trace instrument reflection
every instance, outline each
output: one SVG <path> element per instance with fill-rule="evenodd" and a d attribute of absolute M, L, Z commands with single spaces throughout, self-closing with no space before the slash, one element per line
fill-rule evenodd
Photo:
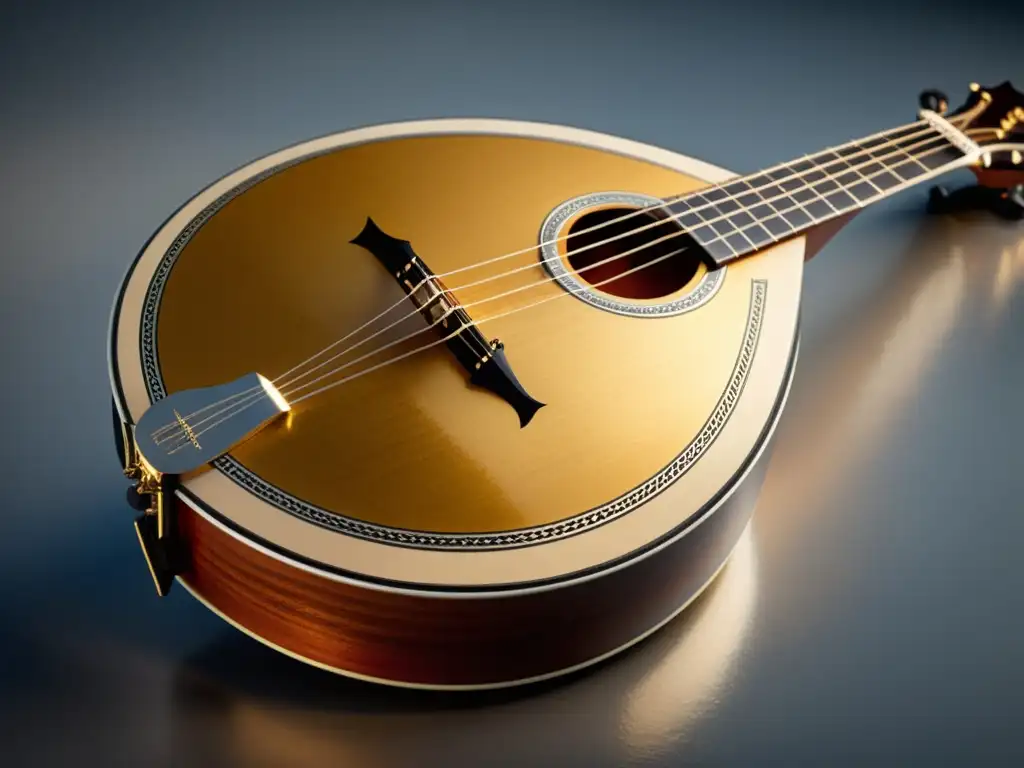
<path fill-rule="evenodd" d="M 1006 310 L 1010 300 L 1014 295 L 1017 284 L 1024 280 L 1024 238 L 1015 244 L 1001 247 L 998 265 L 992 284 L 992 296 L 990 316 L 990 323 L 995 324 Z"/>
<path fill-rule="evenodd" d="M 776 446 L 755 514 L 758 525 L 757 548 L 770 569 L 764 576 L 780 590 L 791 590 L 786 599 L 766 610 L 777 624 L 797 627 L 802 618 L 842 601 L 842 585 L 854 576 L 834 561 L 807 566 L 807 558 L 817 551 L 832 551 L 839 541 L 878 525 L 917 525 L 920 521 L 901 522 L 900 508 L 860 508 L 866 485 L 872 483 L 894 441 L 898 441 L 926 395 L 944 355 L 961 360 L 975 335 L 998 326 L 1024 280 L 1024 240 L 1017 229 L 982 213 L 925 220 L 895 268 L 886 272 L 883 287 L 861 306 L 851 299 L 850 317 L 840 321 L 841 330 L 811 329 L 813 355 L 802 354 L 788 406 L 776 437 Z M 845 566 L 870 571 L 872 553 L 865 549 L 862 562 Z M 945 408 L 962 408 L 962 404 L 941 404 Z"/>
<path fill-rule="evenodd" d="M 729 706 L 729 696 L 755 663 L 752 638 L 769 633 L 798 631 L 809 605 L 789 597 L 765 609 L 764 583 L 774 582 L 773 593 L 787 588 L 786 564 L 815 545 L 812 521 L 829 516 L 831 505 L 850 490 L 850 473 L 872 459 L 876 447 L 890 435 L 960 329 L 1003 321 L 1024 282 L 1024 239 L 978 218 L 927 220 L 879 291 L 849 308 L 850 317 L 837 328 L 809 330 L 755 516 L 719 579 L 680 617 L 629 653 L 571 678 L 525 689 L 475 694 L 432 693 L 379 688 L 328 675 L 282 657 L 225 627 L 217 642 L 182 660 L 170 683 L 168 742 L 209 742 L 225 762 L 288 766 L 339 765 L 380 766 L 404 763 L 461 764 L 471 755 L 486 756 L 486 765 L 574 764 L 613 765 L 655 757 L 683 741 L 696 725 Z M 815 588 L 823 594 L 844 574 L 825 570 Z"/>
<path fill-rule="evenodd" d="M 618 765 L 629 755 L 658 753 L 671 744 L 685 726 L 714 706 L 728 682 L 732 661 L 740 652 L 755 610 L 757 565 L 752 528 L 748 527 L 719 578 L 680 618 L 620 659 L 558 682 L 518 690 L 472 693 L 435 693 L 380 688 L 330 676 L 285 659 L 243 637 L 225 636 L 223 643 L 190 660 L 178 676 L 174 690 L 179 712 L 200 709 L 230 744 L 231 756 L 243 764 L 306 766 L 333 764 L 373 766 L 397 764 L 414 748 L 438 764 L 459 764 L 477 744 L 488 765 L 552 764 L 552 754 L 564 754 L 567 764 Z M 490 751 L 500 742 L 501 755 Z M 576 722 L 563 727 L 567 717 Z"/>

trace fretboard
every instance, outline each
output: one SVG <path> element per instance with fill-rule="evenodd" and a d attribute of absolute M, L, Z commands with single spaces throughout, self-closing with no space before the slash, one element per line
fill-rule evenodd
<path fill-rule="evenodd" d="M 822 223 L 853 212 L 906 188 L 940 174 L 962 162 L 965 153 L 927 123 L 918 123 L 848 143 L 672 200 L 665 207 L 718 264 L 723 264 L 800 233 Z"/>

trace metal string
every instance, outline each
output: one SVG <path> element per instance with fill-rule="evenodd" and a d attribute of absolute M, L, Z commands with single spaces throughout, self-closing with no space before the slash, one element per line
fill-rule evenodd
<path fill-rule="evenodd" d="M 461 333 L 464 328 L 460 328 L 451 334 L 427 345 L 403 354 L 366 369 L 356 374 L 349 376 L 313 391 L 295 400 L 292 404 L 296 404 L 315 395 L 330 389 L 342 383 L 346 382 L 389 364 L 405 358 L 420 351 L 423 351 L 448 340 Z M 295 393 L 304 389 L 349 367 L 370 357 L 377 355 L 385 350 L 419 334 L 434 326 L 429 326 L 407 335 L 380 348 L 374 350 L 356 359 L 338 367 L 304 384 L 298 386 L 282 394 L 289 397 Z M 591 285 L 596 286 L 619 279 L 647 267 L 651 266 L 672 256 L 677 255 L 688 249 L 684 248 L 663 256 L 608 279 Z M 521 307 L 517 307 L 502 313 L 488 317 L 474 323 L 479 325 L 486 321 L 493 320 L 527 309 L 537 306 L 564 295 L 564 293 L 561 293 Z M 551 281 L 551 279 L 518 287 L 518 288 L 462 306 L 466 308 L 491 301 L 501 297 L 513 294 Z M 627 252 L 611 258 L 621 258 L 658 242 L 687 234 L 684 232 L 676 232 L 669 236 L 663 237 Z M 237 410 L 228 414 L 211 425 L 197 434 L 200 434 L 212 428 L 226 419 L 244 410 L 255 402 L 248 403 Z M 915 160 L 921 157 L 926 157 L 938 151 L 948 149 L 944 141 L 942 146 L 932 148 L 926 152 L 918 155 L 908 155 Z M 356 346 L 370 340 L 374 337 L 372 336 L 337 355 L 333 359 L 343 355 L 350 351 Z M 866 181 L 873 177 L 888 172 L 888 169 L 884 169 L 871 175 L 863 177 Z M 581 272 L 594 267 L 613 259 L 605 259 L 579 271 Z M 220 414 L 215 414 L 193 426 L 198 426 L 205 423 L 214 418 Z M 940 167 L 939 169 L 927 173 L 926 176 L 930 176 L 942 171 L 946 167 Z M 294 377 L 291 382 L 295 381 L 309 375 L 312 370 L 298 377 Z M 721 240 L 726 237 L 735 233 L 730 231 L 727 235 L 721 236 L 710 241 Z M 893 191 L 909 184 L 909 182 L 904 182 L 892 190 Z M 756 225 L 759 222 L 754 222 L 740 229 L 746 229 Z M 787 196 L 798 190 L 792 190 L 788 193 L 779 197 Z M 914 147 L 900 147 L 900 151 L 911 148 Z M 933 141 L 940 137 L 926 140 L 925 143 Z M 440 319 L 433 324 L 435 325 L 442 320 Z M 219 413 L 230 409 L 226 408 Z M 785 210 L 793 210 L 793 208 L 788 208 Z M 800 207 L 799 203 L 794 207 Z M 847 169 L 842 172 L 849 172 Z M 580 288 L 579 290 L 583 290 L 586 288 Z M 382 332 L 379 331 L 375 336 Z M 778 213 L 784 213 L 784 210 Z M 568 291 L 574 293 L 577 291 Z M 879 158 L 871 158 L 874 160 Z"/>
<path fill-rule="evenodd" d="M 435 275 L 420 282 L 411 290 L 413 294 L 431 279 L 438 279 L 474 269 L 531 252 L 540 247 L 557 243 L 616 223 L 638 215 L 662 208 L 693 194 L 705 194 L 740 179 L 731 178 L 723 182 L 695 191 L 672 196 L 656 204 L 639 208 L 616 218 L 513 252 Z M 658 219 L 617 236 L 596 242 L 576 250 L 576 254 L 617 240 L 679 218 L 687 214 L 701 211 L 727 200 L 757 192 L 759 188 L 748 185 L 749 189 L 700 206 L 696 206 L 666 219 Z M 402 304 L 408 296 L 403 296 L 376 316 L 278 376 L 271 382 L 277 385 L 280 380 L 334 348 L 383 317 Z M 805 155 L 803 159 L 811 159 L 818 156 L 862 142 L 907 130 L 919 126 L 928 126 L 927 122 L 922 120 L 912 124 L 887 130 L 819 151 L 812 156 Z M 522 267 L 449 289 L 452 292 L 499 279 L 535 267 L 532 263 Z M 219 404 L 232 401 L 249 394 L 261 392 L 262 387 L 253 387 L 216 402 L 185 416 L 189 419 Z M 782 179 L 776 179 L 760 189 L 823 169 L 814 167 Z M 900 142 L 931 132 L 937 133 L 936 138 L 942 137 L 929 125 L 924 131 L 901 137 Z M 790 160 L 762 170 L 757 175 L 788 167 L 795 160 Z M 153 438 L 177 427 L 177 422 L 172 422 L 154 431 Z M 414 309 L 387 327 L 393 327 L 418 314 L 419 310 Z M 862 150 L 847 157 L 869 154 L 870 150 Z M 701 224 L 709 224 L 722 219 L 714 219 Z M 306 373 L 320 368 L 322 363 Z M 286 386 L 295 379 L 281 385 Z"/>
<path fill-rule="evenodd" d="M 656 204 L 636 209 L 626 214 L 551 240 L 533 246 L 484 261 L 462 267 L 424 279 L 412 289 L 412 293 L 417 291 L 431 279 L 440 278 L 456 274 L 520 255 L 531 252 L 537 248 L 556 243 L 569 238 L 613 224 L 640 214 L 664 207 L 680 200 L 691 194 L 699 194 L 709 192 L 721 188 L 721 184 L 738 182 L 743 179 L 731 178 L 724 182 L 693 192 L 684 193 L 670 197 Z M 284 377 L 305 365 L 349 338 L 387 314 L 393 309 L 401 305 L 405 298 L 404 296 L 373 318 L 313 355 L 297 364 L 274 379 L 274 384 Z M 813 158 L 866 141 L 880 137 L 884 137 L 919 126 L 926 125 L 927 121 L 922 120 L 915 123 L 883 131 L 822 150 L 811 156 L 806 154 L 803 158 L 815 162 Z M 653 226 L 657 226 L 666 221 L 672 221 L 687 213 L 696 212 L 710 207 L 726 200 L 735 199 L 735 195 L 730 195 L 724 198 L 705 205 L 691 208 L 669 219 L 656 220 L 647 225 L 622 234 L 618 237 L 625 237 Z M 246 395 L 260 391 L 262 387 L 253 387 L 203 407 L 183 418 L 189 418 L 204 412 L 217 405 L 235 400 Z M 955 123 L 961 120 L 966 126 L 986 108 L 987 104 L 981 102 L 968 112 L 952 118 L 951 122 Z M 450 291 L 462 289 L 500 278 L 522 270 L 532 268 L 532 263 L 516 270 L 496 275 L 481 281 L 477 281 L 463 286 L 458 286 Z M 169 430 L 174 430 L 177 422 L 171 422 L 156 430 L 151 434 L 154 438 Z M 757 175 L 761 175 L 780 168 L 787 168 L 793 161 L 786 161 L 762 170 Z M 815 167 L 782 179 L 773 180 L 775 184 L 822 169 Z M 578 252 L 614 241 L 616 237 L 594 243 L 576 250 Z M 415 315 L 419 310 L 415 310 L 394 322 L 390 328 Z M 752 193 L 758 193 L 758 189 L 747 183 L 749 189 L 742 192 L 740 196 Z M 902 137 L 901 142 L 922 134 L 921 132 Z M 852 158 L 871 151 L 863 150 L 848 156 Z M 835 209 L 827 199 L 821 198 L 829 205 Z M 934 131 L 934 128 L 928 128 L 924 132 Z M 887 139 L 886 143 L 893 145 L 892 141 Z M 312 370 L 319 369 L 320 365 Z M 772 235 L 773 240 L 778 240 Z M 758 194 L 766 202 L 765 198 Z"/>
<path fill-rule="evenodd" d="M 360 372 L 350 377 L 346 377 L 343 381 L 348 381 L 378 369 L 392 363 L 445 342 L 461 333 L 465 329 L 460 329 L 445 337 L 441 338 L 422 347 L 417 348 L 408 352 Z M 663 255 L 644 264 L 639 265 L 614 276 L 592 284 L 595 287 L 617 280 L 671 258 L 685 252 L 689 248 L 684 247 Z M 242 412 L 255 403 L 258 398 L 232 412 L 228 413 L 205 429 L 198 432 L 195 436 L 197 437 L 215 427 L 224 421 Z M 487 318 L 486 319 L 473 324 L 477 325 L 488 320 L 492 320 L 525 309 L 547 302 L 554 298 L 558 298 L 565 294 L 556 294 L 556 295 L 534 303 L 521 308 L 517 308 L 504 313 Z M 377 354 L 387 348 L 387 346 L 366 355 L 351 363 L 341 366 L 325 376 L 332 375 L 343 368 L 358 361 Z M 305 399 L 321 392 L 334 386 L 333 384 L 308 394 L 294 401 L 293 405 Z M 191 443 L 187 439 L 167 452 L 172 454 Z M 587 286 L 582 286 L 579 290 L 583 290 Z M 215 418 L 217 414 L 207 418 Z M 200 422 L 193 427 L 206 422 Z M 221 413 L 230 409 L 225 408 Z M 296 388 L 301 390 L 305 386 Z M 315 380 L 308 385 L 316 382 Z"/>
<path fill-rule="evenodd" d="M 432 325 L 420 330 L 407 335 L 378 349 L 364 355 L 357 359 L 326 373 L 307 383 L 296 388 L 286 393 L 281 393 L 287 396 L 295 392 L 308 387 L 315 383 L 331 376 L 343 369 L 374 355 L 378 354 L 388 348 L 396 345 L 426 330 L 437 325 L 437 323 L 441 322 L 453 311 L 457 308 L 454 308 L 433 323 Z M 350 352 L 357 347 L 369 341 L 389 329 L 402 322 L 409 317 L 416 314 L 416 310 L 412 314 L 405 317 L 385 328 L 380 330 L 363 340 L 338 353 L 314 368 L 309 370 L 302 374 L 289 380 L 283 386 L 293 383 L 299 379 L 304 378 L 328 363 Z M 680 231 L 643 245 L 639 247 L 595 263 L 576 272 L 578 274 L 587 270 L 629 255 L 649 246 L 665 240 L 671 239 L 671 237 L 685 236 L 687 233 L 684 231 Z M 924 157 L 940 150 L 946 149 L 945 140 L 942 146 L 936 147 L 925 153 L 920 155 L 912 155 L 905 150 L 912 149 L 919 146 L 923 143 L 927 144 L 943 137 L 937 136 L 922 142 L 918 142 L 912 145 L 908 146 L 892 145 L 897 147 L 897 152 L 902 152 L 915 161 L 920 157 Z M 553 278 L 544 280 L 514 289 L 509 291 L 464 305 L 461 308 L 463 309 L 490 301 L 533 287 L 550 282 Z M 756 221 L 746 226 L 730 232 L 723 236 L 708 241 L 709 244 L 718 240 L 722 240 L 726 237 L 731 235 L 738 231 L 742 233 L 743 230 L 756 226 L 759 222 Z M 861 173 L 862 178 L 870 183 L 870 179 L 888 172 L 888 169 L 884 169 L 880 171 L 866 176 Z M 767 202 L 768 202 L 779 197 L 787 197 L 800 190 L 794 189 L 774 198 L 761 198 Z M 229 398 L 225 398 L 222 402 L 228 402 L 236 400 L 241 397 L 244 397 L 246 393 L 243 392 Z M 785 209 L 785 211 L 778 211 L 778 215 L 782 216 L 787 211 L 790 211 L 803 206 L 799 201 L 796 206 Z M 207 422 L 212 418 L 214 418 L 221 413 L 225 412 L 223 410 L 199 422 L 200 425 Z M 904 182 L 889 192 L 896 191 L 904 186 L 908 186 L 908 182 Z M 816 190 L 813 190 L 817 196 L 827 203 L 829 202 Z M 253 404 L 258 398 L 258 396 L 254 398 L 250 395 L 247 399 L 253 401 L 246 404 L 249 405 Z M 709 220 L 703 223 L 712 223 L 727 217 L 723 216 L 718 219 Z M 884 157 L 888 157 L 891 155 L 886 155 L 881 158 L 871 158 L 868 164 L 877 159 L 884 159 Z M 925 177 L 935 175 L 935 171 L 927 173 Z M 815 170 L 823 170 L 819 168 L 809 169 L 806 173 Z M 206 411 L 213 406 L 208 406 L 201 410 Z M 993 130 L 991 129 L 977 129 L 971 133 L 977 132 L 977 130 Z M 844 169 L 842 173 L 848 173 L 850 169 Z M 249 391 L 258 391 L 262 388 L 252 388 L 254 389 Z M 856 170 L 856 166 L 851 166 L 852 170 Z M 624 275 L 620 275 L 614 279 L 619 279 Z M 749 190 L 742 194 L 750 194 Z M 307 396 L 305 396 L 299 400 L 306 399 Z M 812 218 L 817 222 L 818 220 L 812 216 Z M 808 189 L 807 185 L 802 189 Z M 829 176 L 827 172 L 823 175 Z M 237 405 L 241 405 L 241 403 L 234 403 Z M 835 210 L 836 210 L 834 206 L 830 206 Z M 485 280 L 477 282 L 487 282 Z M 263 392 L 260 392 L 260 396 L 262 396 Z M 904 140 L 909 137 L 903 137 Z M 728 215 L 731 215 L 736 212 L 733 212 Z M 166 440 L 162 440 L 158 442 L 163 442 Z M 532 263 L 529 268 L 533 267 Z M 222 403 L 217 403 L 213 405 L 221 404 Z M 499 275 L 496 277 L 500 277 L 503 275 Z M 172 429 L 175 425 L 171 425 Z M 454 334 L 448 337 L 451 338 Z M 782 180 L 775 180 L 777 182 Z M 860 205 L 857 207 L 864 207 Z M 478 321 L 478 323 L 484 321 Z M 789 161 L 793 162 L 797 161 Z M 654 222 L 658 223 L 662 222 Z"/>

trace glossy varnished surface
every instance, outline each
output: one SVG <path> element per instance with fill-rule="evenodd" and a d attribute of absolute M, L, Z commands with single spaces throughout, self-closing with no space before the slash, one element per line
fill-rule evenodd
<path fill-rule="evenodd" d="M 219 520 L 179 502 L 176 506 L 176 525 L 190 556 L 178 582 L 218 615 L 264 644 L 333 673 L 400 686 L 434 689 L 507 687 L 559 676 L 622 652 L 691 604 L 721 571 L 747 525 L 768 463 L 769 446 L 761 444 L 749 470 L 716 511 L 693 530 L 624 568 L 556 589 L 511 595 L 496 594 L 463 599 L 441 594 L 394 593 L 355 582 L 329 579 L 294 562 L 286 563 L 233 537 Z"/>
<path fill-rule="evenodd" d="M 132 255 L 168 212 L 218 173 L 289 142 L 346 126 L 428 115 L 486 114 L 566 122 L 647 140 L 744 172 L 910 118 L 922 86 L 959 92 L 967 81 L 995 82 L 1020 71 L 1017 32 L 994 5 L 977 4 L 979 23 L 965 34 L 964 15 L 927 3 L 848 6 L 654 4 L 645 12 L 587 4 L 381 3 L 353 12 L 337 3 L 236 12 L 206 4 L 175 3 L 157 14 L 136 5 L 30 3 L 1 27 L 5 93 L 0 285 L 4 365 L 3 515 L 0 519 L 0 732 L 4 765 L 259 766 L 477 766 L 483 753 L 493 766 L 1019 765 L 1024 759 L 1019 732 L 1024 666 L 1020 605 L 1021 477 L 1019 461 L 1024 261 L 1017 255 L 1023 233 L 980 216 L 949 224 L 921 219 L 922 192 L 860 217 L 808 266 L 798 377 L 746 549 L 689 616 L 624 658 L 565 684 L 500 696 L 404 695 L 322 676 L 243 637 L 182 592 L 158 602 L 140 556 L 112 454 L 103 350 L 112 289 Z M 931 295 L 944 297 L 916 323 L 906 320 Z"/>
<path fill-rule="evenodd" d="M 264 480 L 309 503 L 376 524 L 426 531 L 471 532 L 514 530 L 569 517 L 610 501 L 663 469 L 697 433 L 724 390 L 740 349 L 749 303 L 749 278 L 740 270 L 701 311 L 669 318 L 629 318 L 596 309 L 576 299 L 550 280 L 534 247 L 543 218 L 559 203 L 586 192 L 624 189 L 663 197 L 703 186 L 700 180 L 642 161 L 555 141 L 494 136 L 439 136 L 376 142 L 340 149 L 279 172 L 231 201 L 194 235 L 175 262 L 160 302 L 158 333 L 159 361 L 168 392 L 232 379 L 254 369 L 273 379 L 402 300 L 394 280 L 367 250 L 349 243 L 370 215 L 385 232 L 407 240 L 435 273 L 443 275 L 525 247 L 527 253 L 444 278 L 477 322 L 544 300 L 548 302 L 480 325 L 487 338 L 501 338 L 516 376 L 546 406 L 525 429 L 502 399 L 466 384 L 467 375 L 442 344 L 297 405 L 287 425 L 235 449 L 233 456 Z M 398 309 L 307 367 L 311 368 L 396 320 L 413 317 L 295 383 L 296 387 L 425 327 L 422 318 L 404 301 Z M 436 340 L 428 331 L 321 381 L 326 384 Z M 509 276 L 464 289 L 460 287 L 512 271 Z M 534 287 L 494 300 L 480 301 L 527 286 Z M 354 481 L 338 483 L 339 471 Z M 295 389 L 295 398 L 314 389 Z"/>
<path fill-rule="evenodd" d="M 802 239 L 793 239 L 720 271 L 714 293 L 694 312 L 655 319 L 613 316 L 634 323 L 611 328 L 634 337 L 633 345 L 619 345 L 619 359 L 643 360 L 632 367 L 649 371 L 654 382 L 634 377 L 632 383 L 650 393 L 686 388 L 669 399 L 646 404 L 685 414 L 702 425 L 654 477 L 641 478 L 643 485 L 617 487 L 618 497 L 547 527 L 514 530 L 496 539 L 483 532 L 463 538 L 377 526 L 334 512 L 302 507 L 302 481 L 334 467 L 330 488 L 371 496 L 383 477 L 391 502 L 416 508 L 425 519 L 446 516 L 445 499 L 432 498 L 389 467 L 413 465 L 417 473 L 438 480 L 429 432 L 359 432 L 355 449 L 380 459 L 351 467 L 335 464 L 337 435 L 326 431 L 323 445 L 298 442 L 293 452 L 306 454 L 306 464 L 279 489 L 236 465 L 186 478 L 180 493 L 217 510 L 247 535 L 325 567 L 392 583 L 480 588 L 504 587 L 581 575 L 632 556 L 696 520 L 734 479 L 761 436 L 782 386 L 795 337 L 804 253 Z M 154 358 L 147 345 L 154 332 L 156 297 L 167 295 L 160 282 L 172 269 L 196 238 L 217 230 L 196 225 L 247 200 L 243 190 L 259 193 L 269 172 L 301 168 L 342 147 L 359 148 L 386 137 L 395 141 L 381 145 L 371 171 L 402 150 L 407 138 L 477 135 L 476 155 L 496 172 L 507 165 L 494 147 L 516 148 L 504 139 L 516 135 L 557 141 L 554 158 L 564 158 L 573 145 L 605 149 L 593 162 L 600 166 L 626 156 L 711 180 L 728 178 L 728 172 L 686 157 L 638 143 L 560 126 L 492 120 L 446 120 L 408 122 L 338 133 L 288 148 L 246 165 L 189 200 L 150 240 L 127 277 L 113 317 L 112 368 L 119 406 L 134 419 L 149 405 Z M 529 467 L 516 484 L 547 483 L 552 490 L 544 511 L 584 492 L 537 459 L 548 454 L 561 463 L 576 461 L 576 474 L 584 483 L 595 483 L 587 467 L 625 463 L 615 442 L 586 440 L 597 417 L 628 431 L 633 452 L 648 454 L 664 437 L 664 431 L 631 429 L 620 417 L 635 407 L 620 390 L 608 386 L 611 373 L 585 390 L 580 384 L 564 404 L 598 401 L 610 411 L 566 420 L 563 403 L 552 403 L 559 415 L 549 441 L 529 455 L 532 440 L 484 441 L 479 453 Z M 413 376 L 399 364 L 367 372 L 366 380 L 394 378 L 392 390 L 415 393 L 417 404 L 453 411 L 451 424 L 464 439 L 442 451 L 453 467 L 447 485 L 456 486 L 462 473 L 474 465 L 461 448 L 481 445 L 481 435 L 500 435 L 494 422 L 456 419 L 458 408 L 483 392 L 433 391 L 427 370 Z M 298 425 L 315 426 L 321 412 L 297 399 L 287 421 L 240 448 L 273 454 Z M 393 413 L 394 399 L 374 392 L 372 397 L 345 400 L 328 415 L 359 423 L 365 415 Z M 567 319 L 595 356 L 610 360 L 595 331 L 606 314 L 586 305 Z M 688 395 L 711 386 L 717 390 L 716 404 L 695 418 Z M 488 497 L 461 496 L 454 501 L 485 522 L 490 516 Z M 293 211 L 291 199 L 318 187 L 300 180 L 289 195 L 277 195 L 277 204 Z M 429 156 L 419 151 L 407 155 L 407 175 L 416 180 L 416 169 L 430 166 Z M 193 315 L 188 292 L 170 305 L 172 319 Z M 189 370 L 201 370 L 211 355 L 193 355 L 176 362 Z M 493 188 L 498 172 L 476 180 L 481 190 Z M 649 348 L 650 337 L 667 335 L 672 343 Z M 687 366 L 684 378 L 667 376 L 681 363 Z M 361 207 L 359 192 L 345 187 L 353 205 Z M 397 440 L 400 450 L 381 453 L 380 447 Z M 223 248 L 206 254 L 210 259 L 226 259 Z M 729 348 L 732 352 L 729 376 L 722 379 Z M 301 318 L 303 305 L 294 302 L 287 306 Z M 320 210 L 319 198 L 313 194 L 308 207 Z M 730 330 L 739 324 L 742 332 L 732 341 Z M 464 198 L 461 187 L 445 199 Z M 229 322 L 253 322 L 244 315 Z M 508 473 L 500 463 L 491 472 Z M 203 287 L 201 278 L 187 284 Z"/>

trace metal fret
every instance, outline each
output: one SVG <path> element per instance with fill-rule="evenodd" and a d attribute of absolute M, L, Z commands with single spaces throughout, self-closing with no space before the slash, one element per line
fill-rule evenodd
<path fill-rule="evenodd" d="M 918 124 L 853 142 L 692 194 L 668 204 L 670 211 L 712 258 L 723 263 L 794 235 L 815 225 L 861 208 L 924 174 L 931 175 L 964 156 L 943 134 Z"/>
<path fill-rule="evenodd" d="M 808 212 L 817 221 L 828 219 L 839 212 L 836 206 L 826 195 L 838 188 L 837 184 L 828 178 L 828 174 L 807 157 L 801 160 L 783 164 L 783 168 L 772 173 L 778 178 L 781 173 L 790 178 L 793 182 L 802 186 L 792 192 L 792 197 L 805 207 Z"/>
<path fill-rule="evenodd" d="M 883 194 L 884 190 L 876 184 L 870 174 L 863 169 L 859 167 L 861 155 L 857 154 L 861 150 L 855 144 L 844 147 L 828 153 L 837 159 L 837 163 L 841 163 L 850 170 L 838 179 L 841 183 L 846 176 L 852 177 L 850 183 L 844 183 L 847 191 L 860 203 L 867 203 L 877 196 Z M 857 166 L 851 163 L 845 158 L 852 155 L 858 157 Z"/>
<path fill-rule="evenodd" d="M 768 217 L 760 222 L 773 241 L 777 242 L 779 238 L 787 236 L 812 222 L 811 218 L 802 211 L 800 204 L 789 195 L 787 185 L 775 183 L 775 179 L 767 175 L 764 176 L 738 180 L 735 185 L 743 185 L 749 190 L 749 194 L 769 207 L 777 215 Z"/>
<path fill-rule="evenodd" d="M 766 206 L 770 208 L 774 214 L 766 218 L 764 225 L 775 237 L 784 237 L 795 233 L 812 222 L 811 216 L 802 212 L 802 205 L 793 192 L 802 182 L 797 179 L 792 179 L 788 169 L 777 169 L 752 178 L 749 183 L 766 202 Z"/>
<path fill-rule="evenodd" d="M 765 197 L 759 193 L 744 178 L 730 183 L 723 189 L 734 196 L 745 208 L 731 217 L 733 221 L 744 227 L 744 231 L 758 247 L 778 242 L 778 237 L 767 224 L 767 220 L 763 216 L 759 216 L 763 211 L 755 207 L 764 202 Z"/>
<path fill-rule="evenodd" d="M 730 221 L 728 206 L 732 201 L 727 199 L 720 205 L 717 201 L 722 200 L 727 196 L 717 187 L 694 194 L 693 198 L 702 209 L 699 214 L 706 217 L 716 234 L 715 239 L 703 244 L 713 255 L 726 248 L 733 255 L 744 254 L 754 247 L 752 242 L 743 236 L 743 232 L 735 224 Z"/>
<path fill-rule="evenodd" d="M 709 203 L 701 193 L 691 193 L 683 198 L 672 202 L 667 207 L 672 215 L 688 232 L 698 244 L 706 250 L 709 255 L 717 261 L 726 261 L 749 251 L 749 245 L 745 244 L 738 251 L 724 238 L 722 230 L 730 231 L 737 228 L 727 225 L 728 221 L 714 204 Z M 724 221 L 717 221 L 722 217 Z"/>
<path fill-rule="evenodd" d="M 854 208 L 860 207 L 859 202 L 848 192 L 847 188 L 855 175 L 848 173 L 843 173 L 839 175 L 845 163 L 841 162 L 831 162 L 826 165 L 822 165 L 816 161 L 815 157 L 821 157 L 828 152 L 813 156 L 807 156 L 805 160 L 821 171 L 824 175 L 824 180 L 812 185 L 812 189 L 820 194 L 823 200 L 838 214 L 846 212 Z"/>
<path fill-rule="evenodd" d="M 887 144 L 886 140 L 868 140 L 864 142 L 854 142 L 850 154 L 857 153 L 861 159 L 857 162 L 862 165 L 860 172 L 870 180 L 872 186 L 882 194 L 888 190 L 903 183 L 903 179 L 896 175 L 890 170 L 888 165 L 891 160 L 882 153 L 882 157 L 878 158 L 872 148 Z M 863 162 L 866 158 L 869 162 Z"/>
<path fill-rule="evenodd" d="M 931 169 L 901 143 L 906 138 L 902 137 L 892 138 L 888 137 L 880 139 L 875 147 L 870 150 L 873 157 L 881 155 L 887 168 L 899 178 L 901 183 L 909 181 L 924 173 L 928 173 Z M 922 143 L 926 146 L 930 139 L 918 137 L 918 141 L 913 143 Z M 892 157 L 893 151 L 899 153 L 897 158 Z M 932 138 L 937 139 L 942 138 L 937 134 Z"/>
<path fill-rule="evenodd" d="M 778 237 L 760 223 L 755 222 L 754 218 L 744 210 L 730 218 L 735 222 L 740 223 L 740 226 L 749 227 L 746 231 L 752 240 L 759 246 L 769 242 L 778 242 Z M 747 181 L 741 178 L 727 185 L 723 189 L 735 198 L 752 194 L 759 200 L 765 201 L 764 195 L 759 192 Z"/>
<path fill-rule="evenodd" d="M 733 249 L 745 252 L 777 241 L 752 214 L 740 202 L 736 193 L 746 191 L 734 189 L 732 184 L 699 193 L 704 199 L 713 201 L 717 210 L 727 218 L 720 225 L 727 223 L 729 234 L 725 239 Z M 724 235 L 726 231 L 724 227 L 719 230 Z"/>

